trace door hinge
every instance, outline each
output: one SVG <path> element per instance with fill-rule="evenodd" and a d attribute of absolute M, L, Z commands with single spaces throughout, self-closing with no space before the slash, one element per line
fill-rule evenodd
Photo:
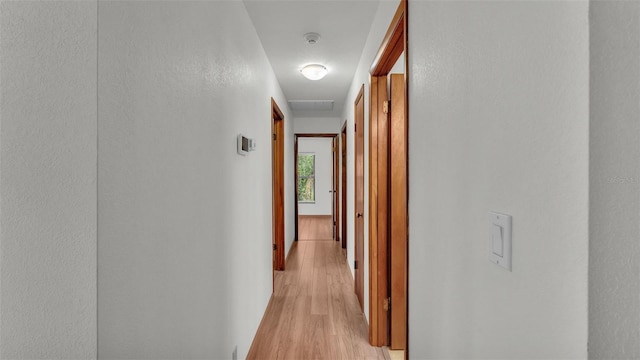
<path fill-rule="evenodd" d="M 354 260 L 354 270 L 358 269 L 358 261 L 356 260 Z"/>
<path fill-rule="evenodd" d="M 274 142 L 277 138 L 277 136 L 274 132 L 273 137 Z"/>
<path fill-rule="evenodd" d="M 383 104 L 383 113 L 388 114 L 389 112 L 389 110 L 390 106 L 389 101 L 384 101 Z"/>
<path fill-rule="evenodd" d="M 354 132 L 357 132 L 357 124 L 354 124 Z"/>
<path fill-rule="evenodd" d="M 389 311 L 390 306 L 391 302 L 391 298 L 389 297 L 386 299 L 384 299 L 383 308 L 385 311 Z"/>
<path fill-rule="evenodd" d="M 277 244 L 273 244 L 273 249 L 274 251 L 277 250 Z"/>

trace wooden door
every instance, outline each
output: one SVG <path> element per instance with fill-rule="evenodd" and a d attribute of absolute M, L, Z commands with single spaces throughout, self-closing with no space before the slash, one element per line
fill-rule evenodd
<path fill-rule="evenodd" d="M 391 300 L 390 309 L 390 349 L 405 349 L 407 341 L 406 337 L 407 333 L 407 243 L 408 238 L 407 233 L 408 226 L 407 219 L 407 191 L 408 187 L 407 170 L 407 123 L 405 113 L 405 83 L 404 74 L 390 74 L 390 81 L 391 112 L 390 121 L 390 210 L 390 285 Z"/>
<path fill-rule="evenodd" d="M 347 149 L 346 126 L 346 121 L 341 133 L 341 186 L 342 190 L 341 197 L 341 213 L 342 217 L 341 222 L 341 226 L 342 248 L 346 248 L 347 240 L 347 165 Z"/>
<path fill-rule="evenodd" d="M 298 241 L 299 237 L 299 227 L 298 218 L 299 214 L 298 197 L 298 185 L 297 187 L 298 181 L 298 136 L 294 134 L 294 183 L 293 181 L 294 187 L 294 220 L 295 218 L 294 225 L 294 241 Z"/>
<path fill-rule="evenodd" d="M 333 215 L 334 237 L 335 241 L 340 241 L 339 222 L 340 213 L 339 208 L 339 136 L 336 135 L 333 139 L 332 143 L 333 153 L 333 175 L 334 173 L 333 182 Z"/>
<path fill-rule="evenodd" d="M 272 98 L 272 167 L 273 229 L 272 241 L 273 253 L 273 270 L 285 270 L 284 240 L 284 146 L 284 116 Z"/>
<path fill-rule="evenodd" d="M 370 330 L 370 343 L 375 346 L 384 346 L 389 344 L 389 313 L 388 309 L 389 291 L 388 231 L 389 217 L 389 151 L 388 147 L 389 139 L 388 85 L 387 76 L 371 76 L 370 106 L 371 110 L 369 128 L 369 249 L 370 279 L 369 283 L 370 299 L 369 318 Z"/>
<path fill-rule="evenodd" d="M 364 271 L 363 267 L 364 249 L 364 95 L 364 85 L 363 85 L 355 101 L 355 158 L 355 221 L 355 261 L 354 265 L 355 271 L 355 291 L 362 309 L 364 309 Z"/>

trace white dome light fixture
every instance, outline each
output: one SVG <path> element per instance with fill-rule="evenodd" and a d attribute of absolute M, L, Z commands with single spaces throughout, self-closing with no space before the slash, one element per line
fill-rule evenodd
<path fill-rule="evenodd" d="M 310 64 L 305 66 L 300 70 L 300 71 L 305 77 L 311 80 L 319 80 L 326 76 L 328 72 L 328 70 L 325 66 L 318 64 Z"/>

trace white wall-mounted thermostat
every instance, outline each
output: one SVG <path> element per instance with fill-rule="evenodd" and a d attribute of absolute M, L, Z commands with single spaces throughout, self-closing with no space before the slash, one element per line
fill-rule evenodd
<path fill-rule="evenodd" d="M 490 230 L 489 253 L 489 257 L 490 261 L 510 271 L 512 270 L 512 216 L 494 212 L 490 212 Z"/>
<path fill-rule="evenodd" d="M 239 155 L 243 155 L 243 156 L 247 155 L 250 151 L 254 151 L 256 146 L 255 141 L 254 139 L 250 138 L 247 137 L 241 134 L 240 133 L 237 137 L 237 151 Z"/>

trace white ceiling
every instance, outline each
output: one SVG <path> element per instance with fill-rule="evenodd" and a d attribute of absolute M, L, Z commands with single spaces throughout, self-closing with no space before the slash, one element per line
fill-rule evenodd
<path fill-rule="evenodd" d="M 245 6 L 251 18 L 282 89 L 288 101 L 295 100 L 334 100 L 333 110 L 318 111 L 310 110 L 293 110 L 293 117 L 341 117 L 345 104 L 345 100 L 374 17 L 379 4 L 379 0 L 279 0 L 244 0 Z M 308 80 L 299 72 L 303 66 L 312 63 L 320 63 L 327 67 L 329 71 L 325 78 L 317 81 Z M 320 33 L 321 39 L 314 45 L 308 45 L 302 36 L 310 32 Z"/>

